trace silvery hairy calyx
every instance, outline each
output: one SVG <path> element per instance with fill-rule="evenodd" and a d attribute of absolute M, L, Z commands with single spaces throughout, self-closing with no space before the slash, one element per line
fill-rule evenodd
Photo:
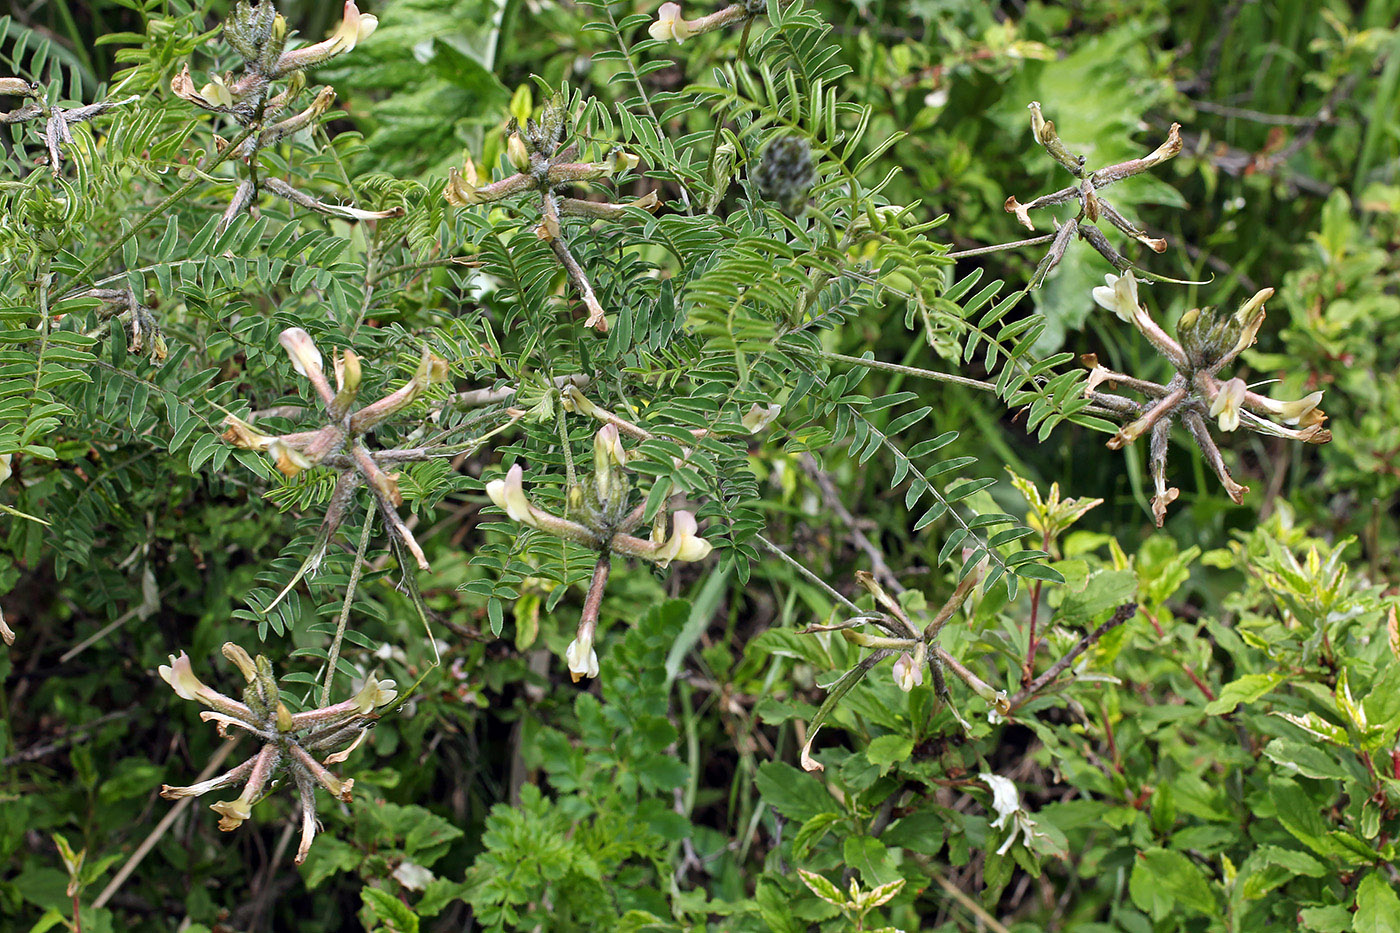
<path fill-rule="evenodd" d="M 269 661 L 261 655 L 254 659 L 240 646 L 227 642 L 221 651 L 239 670 L 246 682 L 240 702 L 205 685 L 195 674 L 189 657 L 183 652 L 159 668 L 159 675 L 180 697 L 206 706 L 199 718 L 215 723 L 221 736 L 247 735 L 260 743 L 258 751 L 241 764 L 219 776 L 191 786 L 163 786 L 160 794 L 168 799 L 196 797 L 242 783 L 243 790 L 236 798 L 213 803 L 209 807 L 220 815 L 219 829 L 226 832 L 236 829 L 251 816 L 252 807 L 270 791 L 274 778 L 287 773 L 299 796 L 301 838 L 295 860 L 299 865 L 306 857 L 317 831 L 316 790 L 318 784 L 338 800 L 349 802 L 354 781 L 338 779 L 326 766 L 344 762 L 396 695 L 394 681 L 378 680 L 372 673 L 353 697 L 340 703 L 293 714 L 282 700 Z"/>

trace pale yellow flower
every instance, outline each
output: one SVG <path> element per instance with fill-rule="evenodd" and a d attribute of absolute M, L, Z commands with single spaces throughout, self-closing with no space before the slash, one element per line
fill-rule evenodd
<path fill-rule="evenodd" d="M 658 20 L 649 26 L 648 31 L 652 38 L 662 41 L 675 40 L 678 44 L 693 35 L 688 22 L 682 18 L 680 4 L 673 2 L 662 3 L 658 11 Z"/>

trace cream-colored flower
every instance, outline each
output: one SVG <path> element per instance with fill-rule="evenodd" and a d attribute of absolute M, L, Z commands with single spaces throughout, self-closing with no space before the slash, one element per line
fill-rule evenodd
<path fill-rule="evenodd" d="M 387 705 L 396 699 L 397 695 L 395 680 L 378 680 L 374 674 L 370 674 L 364 685 L 354 698 L 355 710 L 361 715 L 367 715 L 376 709 Z"/>
<path fill-rule="evenodd" d="M 216 73 L 211 73 L 209 82 L 200 90 L 201 95 L 215 105 L 231 109 L 234 103 L 232 92 L 222 76 Z"/>
<path fill-rule="evenodd" d="M 301 451 L 277 438 L 272 438 L 264 449 L 275 458 L 275 464 L 277 468 L 284 476 L 293 477 L 314 465 Z"/>
<path fill-rule="evenodd" d="M 1321 419 L 1315 418 L 1324 393 L 1318 390 L 1298 400 L 1285 402 L 1271 399 L 1263 399 L 1263 405 L 1268 411 L 1288 424 L 1294 425 L 1320 423 Z"/>
<path fill-rule="evenodd" d="M 1264 304 L 1274 293 L 1274 288 L 1266 288 L 1257 292 L 1237 310 L 1235 317 L 1242 327 L 1241 335 L 1229 354 L 1232 358 L 1254 343 L 1258 332 L 1265 318 Z"/>
<path fill-rule="evenodd" d="M 914 686 L 923 684 L 923 665 L 918 663 L 909 653 L 905 652 L 900 654 L 893 667 L 893 677 L 896 684 L 904 692 L 910 692 Z"/>
<path fill-rule="evenodd" d="M 693 35 L 690 25 L 681 15 L 681 8 L 679 4 L 674 2 L 666 2 L 659 8 L 657 21 L 651 24 L 648 29 L 649 34 L 655 39 L 661 41 L 675 40 L 678 44 Z"/>
<path fill-rule="evenodd" d="M 523 489 L 523 468 L 517 463 L 510 468 L 504 479 L 492 480 L 486 484 L 486 493 L 495 505 L 505 511 L 508 517 L 515 521 L 533 525 L 534 521 L 533 509 Z"/>
<path fill-rule="evenodd" d="M 599 667 L 597 655 L 591 640 L 576 638 L 569 645 L 566 650 L 566 659 L 573 683 L 585 677 L 590 678 L 597 678 L 599 671 Z"/>
<path fill-rule="evenodd" d="M 653 560 L 661 567 L 666 567 L 672 561 L 692 562 L 702 560 L 710 554 L 713 545 L 697 536 L 698 524 L 692 512 L 681 510 L 673 514 L 671 535 L 664 541 L 660 543 Z"/>
<path fill-rule="evenodd" d="M 13 454 L 0 454 L 0 482 L 7 480 L 12 474 L 12 462 Z"/>
<path fill-rule="evenodd" d="M 1240 378 L 1234 378 L 1221 385 L 1209 408 L 1209 415 L 1217 419 L 1220 430 L 1229 432 L 1237 429 L 1240 422 L 1240 411 L 1247 389 L 1245 383 Z"/>
<path fill-rule="evenodd" d="M 352 0 L 346 0 L 342 22 L 332 38 L 337 44 L 337 52 L 347 52 L 353 50 L 357 44 L 364 41 L 374 32 L 378 25 L 378 18 L 371 14 L 363 14 Z"/>
<path fill-rule="evenodd" d="M 640 157 L 621 148 L 615 148 L 610 153 L 608 157 L 609 175 L 620 175 L 635 169 L 640 163 Z"/>
<path fill-rule="evenodd" d="M 1117 317 L 1128 323 L 1132 322 L 1139 308 L 1137 282 L 1131 270 L 1127 270 L 1121 276 L 1105 275 L 1106 285 L 1094 288 L 1092 292 L 1093 298 L 1101 307 L 1114 312 Z"/>
<path fill-rule="evenodd" d="M 210 808 L 221 816 L 218 826 L 221 831 L 231 831 L 237 828 L 251 816 L 251 804 L 243 795 L 233 800 L 216 802 L 210 805 Z"/>
<path fill-rule="evenodd" d="M 765 428 L 770 424 L 781 414 L 782 406 L 777 404 L 762 405 L 755 402 L 741 420 L 744 427 L 751 433 L 757 433 Z"/>
<path fill-rule="evenodd" d="M 213 105 L 230 109 L 234 103 L 232 94 L 221 75 L 211 73 L 209 82 L 199 92 L 202 97 Z"/>
<path fill-rule="evenodd" d="M 158 666 L 158 674 L 183 699 L 199 702 L 207 702 L 207 698 L 215 693 L 195 675 L 188 655 L 183 651 L 177 656 L 173 655 L 169 656 L 170 664 Z"/>
<path fill-rule="evenodd" d="M 472 160 L 468 157 L 460 174 L 455 167 L 449 170 L 449 180 L 444 189 L 444 196 L 448 203 L 457 207 L 465 207 L 483 202 L 477 193 L 480 186 L 480 178 Z"/>

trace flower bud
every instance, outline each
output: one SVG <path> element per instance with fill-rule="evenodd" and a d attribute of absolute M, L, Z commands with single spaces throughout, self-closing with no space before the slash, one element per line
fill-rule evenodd
<path fill-rule="evenodd" d="M 338 391 L 331 404 L 331 414 L 335 419 L 343 418 L 353 404 L 358 394 L 362 376 L 360 358 L 351 350 L 345 348 L 339 358 L 334 360 L 334 369 Z"/>
<path fill-rule="evenodd" d="M 245 649 L 235 643 L 229 642 L 223 645 L 221 651 L 226 658 L 237 666 L 247 682 L 251 684 L 256 680 L 257 670 L 255 662 Z"/>
<path fill-rule="evenodd" d="M 1042 134 L 1046 121 L 1043 115 L 1040 103 L 1037 101 L 1032 101 L 1028 106 L 1031 116 L 1031 125 L 1034 137 L 1037 142 L 1042 142 Z"/>
<path fill-rule="evenodd" d="M 322 371 L 322 357 L 310 335 L 299 326 L 284 330 L 279 336 L 279 342 L 289 355 L 294 369 L 299 375 L 307 376 L 309 370 Z"/>
<path fill-rule="evenodd" d="M 520 172 L 528 172 L 531 168 L 531 161 L 528 149 L 521 135 L 517 132 L 511 134 L 507 143 L 507 157 L 511 164 Z"/>
<path fill-rule="evenodd" d="M 594 443 L 594 482 L 601 497 L 606 498 L 614 484 L 614 467 L 625 465 L 628 456 L 622 445 L 617 427 L 613 424 L 606 424 L 596 432 Z"/>

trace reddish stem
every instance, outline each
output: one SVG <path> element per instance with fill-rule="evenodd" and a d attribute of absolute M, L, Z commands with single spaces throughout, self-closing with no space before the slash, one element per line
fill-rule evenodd
<path fill-rule="evenodd" d="M 1033 680 L 1034 660 L 1038 649 L 1037 630 L 1037 623 L 1041 598 L 1042 582 L 1038 580 L 1033 584 L 1031 595 L 1032 602 L 1029 623 L 1027 656 L 1022 666 L 1022 686 L 1028 685 Z M 1048 530 L 1042 536 L 1042 550 L 1049 552 L 1050 536 Z"/>

